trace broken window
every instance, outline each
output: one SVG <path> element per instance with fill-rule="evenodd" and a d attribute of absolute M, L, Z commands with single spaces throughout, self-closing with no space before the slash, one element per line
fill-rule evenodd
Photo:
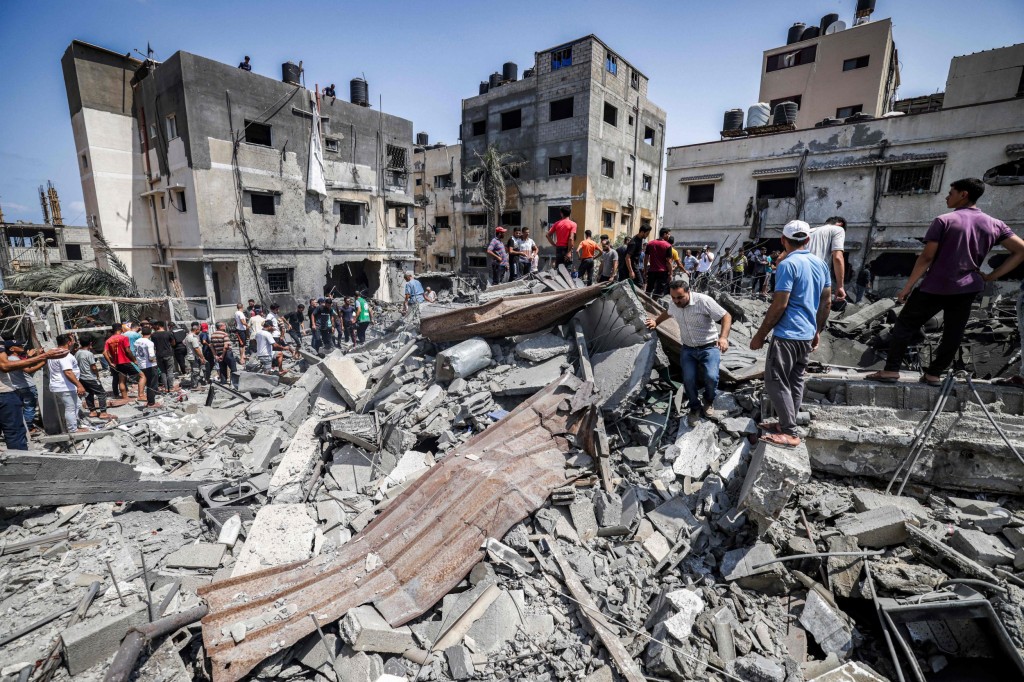
<path fill-rule="evenodd" d="M 437 189 L 444 189 L 453 187 L 453 175 L 449 173 L 447 174 L 434 176 L 434 187 Z"/>
<path fill-rule="evenodd" d="M 553 224 L 561 219 L 561 210 L 564 209 L 571 211 L 571 206 L 552 205 L 547 207 L 547 224 Z"/>
<path fill-rule="evenodd" d="M 502 214 L 501 219 L 503 226 L 522 226 L 521 211 L 510 211 Z"/>
<path fill-rule="evenodd" d="M 614 161 L 610 160 L 606 158 L 601 158 L 601 165 L 600 170 L 602 176 L 610 178 L 614 178 L 615 165 Z"/>
<path fill-rule="evenodd" d="M 187 210 L 184 190 L 171 190 L 171 203 L 178 211 L 183 213 Z"/>
<path fill-rule="evenodd" d="M 838 119 L 844 119 L 862 112 L 863 105 L 859 104 L 850 106 L 837 108 L 835 117 Z"/>
<path fill-rule="evenodd" d="M 454 259 L 449 256 L 445 256 L 438 255 L 436 258 L 437 265 L 440 267 L 452 267 L 454 263 Z"/>
<path fill-rule="evenodd" d="M 67 260 L 76 260 L 78 261 L 83 260 L 82 248 L 80 244 L 65 244 L 65 255 Z"/>
<path fill-rule="evenodd" d="M 516 109 L 501 113 L 501 131 L 506 131 L 520 128 L 522 123 L 522 109 Z"/>
<path fill-rule="evenodd" d="M 1010 161 L 987 170 L 983 176 L 983 181 L 987 184 L 995 186 L 1019 185 L 1024 184 L 1024 159 L 1017 159 L 1019 160 Z"/>
<path fill-rule="evenodd" d="M 653 146 L 655 143 L 655 129 L 649 126 L 645 126 L 644 135 L 644 143 Z"/>
<path fill-rule="evenodd" d="M 436 216 L 435 219 L 434 228 L 435 234 L 438 230 L 445 229 L 449 229 L 451 228 L 449 216 Z"/>
<path fill-rule="evenodd" d="M 869 55 L 865 55 L 858 57 L 844 60 L 842 68 L 844 72 L 864 68 L 869 65 Z"/>
<path fill-rule="evenodd" d="M 688 198 L 687 203 L 710 203 L 714 201 L 714 196 L 715 184 L 698 184 L 696 185 L 690 185 L 688 189 Z"/>
<path fill-rule="evenodd" d="M 467 214 L 467 221 L 468 225 L 478 227 L 483 226 L 487 226 L 488 222 L 487 215 L 486 213 Z"/>
<path fill-rule="evenodd" d="M 618 108 L 608 102 L 604 102 L 604 111 L 603 118 L 604 122 L 617 127 L 617 122 Z"/>
<path fill-rule="evenodd" d="M 572 155 L 568 156 L 550 157 L 549 160 L 549 175 L 558 175 L 571 174 L 572 170 Z"/>
<path fill-rule="evenodd" d="M 574 113 L 574 97 L 570 97 L 550 102 L 550 120 L 554 121 L 566 119 L 573 117 Z"/>
<path fill-rule="evenodd" d="M 639 72 L 633 70 L 631 73 L 631 87 L 636 90 L 640 90 L 640 77 Z"/>
<path fill-rule="evenodd" d="M 486 134 L 487 123 L 486 120 L 481 120 L 472 122 L 472 136 L 481 136 Z"/>
<path fill-rule="evenodd" d="M 363 216 L 364 204 L 354 202 L 340 201 L 334 201 L 334 211 L 338 216 L 338 223 L 345 225 L 363 225 Z"/>
<path fill-rule="evenodd" d="M 886 192 L 890 194 L 920 193 L 934 191 L 936 187 L 936 181 L 940 174 L 936 172 L 938 164 L 931 165 L 897 168 L 890 169 Z"/>
<path fill-rule="evenodd" d="M 648 192 L 652 190 L 652 176 L 645 174 L 642 177 L 642 182 L 641 187 L 643 191 L 648 191 Z"/>
<path fill-rule="evenodd" d="M 246 143 L 264 146 L 272 146 L 272 134 L 270 125 L 253 121 L 245 120 L 244 139 Z"/>
<path fill-rule="evenodd" d="M 289 268 L 283 268 L 281 269 L 267 270 L 267 276 L 268 292 L 271 294 L 287 294 L 291 293 L 291 284 L 293 273 L 293 269 Z"/>
<path fill-rule="evenodd" d="M 770 72 L 814 62 L 816 57 L 816 45 L 812 45 L 795 51 L 773 55 L 767 57 L 766 64 L 766 72 Z"/>
<path fill-rule="evenodd" d="M 325 150 L 328 152 L 339 152 L 340 147 L 338 139 L 334 138 L 325 138 Z"/>
<path fill-rule="evenodd" d="M 606 57 L 605 67 L 608 72 L 612 74 L 617 74 L 618 58 L 613 54 L 609 52 Z"/>
<path fill-rule="evenodd" d="M 475 268 L 484 268 L 488 267 L 488 258 L 485 256 L 467 256 L 467 263 L 468 267 Z"/>
<path fill-rule="evenodd" d="M 166 132 L 168 140 L 174 139 L 178 137 L 178 134 L 176 122 L 176 117 L 173 113 L 166 117 Z"/>
<path fill-rule="evenodd" d="M 572 45 L 559 49 L 553 50 L 551 53 L 551 69 L 554 70 L 572 65 Z"/>
<path fill-rule="evenodd" d="M 604 210 L 602 213 L 602 229 L 613 229 L 614 223 L 615 213 L 613 212 Z"/>
<path fill-rule="evenodd" d="M 403 172 L 407 172 L 407 149 L 401 146 L 388 144 L 386 145 L 387 165 L 387 169 L 392 170 L 397 170 Z"/>
<path fill-rule="evenodd" d="M 409 211 L 407 206 L 402 205 L 386 204 L 387 223 L 389 229 L 409 228 Z"/>
<path fill-rule="evenodd" d="M 786 178 L 767 180 L 759 180 L 757 183 L 757 198 L 773 199 L 784 198 L 795 198 L 797 189 L 797 177 Z"/>
<path fill-rule="evenodd" d="M 275 215 L 275 198 L 273 194 L 254 193 L 250 193 L 251 210 L 254 215 Z"/>

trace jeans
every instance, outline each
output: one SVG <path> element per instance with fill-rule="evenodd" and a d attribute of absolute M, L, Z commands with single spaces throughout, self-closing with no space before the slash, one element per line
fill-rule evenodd
<path fill-rule="evenodd" d="M 157 374 L 157 367 L 149 367 L 147 368 L 143 368 L 141 371 L 146 380 L 145 395 L 147 407 L 155 404 L 157 394 L 156 390 Z"/>
<path fill-rule="evenodd" d="M 34 385 L 29 387 L 16 388 L 15 393 L 20 399 L 22 404 L 25 424 L 31 429 L 38 413 L 38 396 L 36 387 Z"/>
<path fill-rule="evenodd" d="M 329 352 L 333 347 L 332 334 L 330 327 L 326 327 L 320 326 L 319 331 L 320 345 L 325 348 L 325 350 Z"/>
<path fill-rule="evenodd" d="M 502 283 L 504 280 L 509 266 L 496 263 L 492 263 L 491 267 L 492 275 L 492 284 L 495 285 Z"/>
<path fill-rule="evenodd" d="M 586 282 L 588 286 L 593 284 L 594 260 L 593 258 L 586 258 L 581 260 L 579 267 L 579 278 L 582 280 L 586 276 Z"/>
<path fill-rule="evenodd" d="M 63 405 L 64 425 L 67 433 L 73 433 L 77 431 L 78 425 L 79 398 L 76 391 L 53 392 L 54 397 Z"/>
<path fill-rule="evenodd" d="M 695 348 L 683 346 L 680 356 L 680 362 L 682 369 L 684 389 L 688 399 L 688 406 L 691 411 L 699 411 L 702 406 L 699 389 L 702 385 L 704 395 L 703 403 L 711 406 L 716 395 L 719 381 L 719 372 L 721 353 L 716 345 L 709 348 Z M 702 384 L 698 383 L 702 375 L 703 380 Z"/>
<path fill-rule="evenodd" d="M 98 402 L 100 412 L 106 412 L 107 404 L 106 392 L 99 380 L 95 380 L 80 378 L 80 382 L 85 387 L 86 391 L 85 402 L 90 411 L 94 411 Z"/>
<path fill-rule="evenodd" d="M 320 333 L 317 327 L 311 327 L 311 345 L 315 353 L 322 346 Z"/>
<path fill-rule="evenodd" d="M 302 348 L 302 336 L 300 331 L 296 329 L 290 329 L 288 333 L 296 345 L 296 348 Z"/>
<path fill-rule="evenodd" d="M 27 432 L 24 417 L 24 409 L 21 396 L 14 392 L 0 393 L 0 427 L 8 450 L 28 450 Z"/>
<path fill-rule="evenodd" d="M 768 346 L 765 369 L 765 391 L 777 416 L 781 433 L 796 437 L 796 419 L 802 400 L 804 390 L 805 372 L 811 350 L 812 341 L 784 339 L 773 337 Z"/>
<path fill-rule="evenodd" d="M 908 346 L 913 337 L 923 325 L 940 311 L 944 313 L 941 339 L 932 356 L 931 363 L 924 370 L 927 375 L 940 376 L 953 362 L 958 351 L 976 294 L 972 293 L 945 295 L 927 293 L 917 289 L 911 295 L 902 309 L 892 330 L 885 367 L 885 371 L 899 371 Z"/>
<path fill-rule="evenodd" d="M 231 380 L 233 384 L 237 383 L 238 373 L 237 361 L 232 350 L 226 350 L 223 358 L 218 363 L 218 372 L 221 383 L 227 382 L 228 378 L 228 370 L 230 370 Z"/>
<path fill-rule="evenodd" d="M 175 377 L 175 364 L 174 355 L 169 356 L 161 356 L 157 358 L 157 363 L 160 373 L 160 377 L 159 381 L 163 384 L 165 390 L 169 392 L 173 390 Z"/>
<path fill-rule="evenodd" d="M 760 273 L 753 276 L 751 288 L 751 293 L 755 294 L 760 294 L 764 287 L 767 277 L 766 273 Z"/>
<path fill-rule="evenodd" d="M 854 303 L 860 303 L 863 297 L 866 290 L 866 285 L 855 284 L 853 287 L 854 295 Z"/>

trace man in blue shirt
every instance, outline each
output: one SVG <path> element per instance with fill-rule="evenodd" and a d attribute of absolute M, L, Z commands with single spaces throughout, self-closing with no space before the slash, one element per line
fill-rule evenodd
<path fill-rule="evenodd" d="M 772 338 L 768 346 L 765 370 L 765 391 L 778 418 L 778 425 L 761 424 L 767 432 L 761 440 L 784 447 L 797 447 L 801 442 L 796 430 L 796 416 L 802 401 L 804 386 L 804 375 L 810 352 L 816 349 L 831 306 L 831 276 L 828 265 L 805 249 L 812 230 L 806 222 L 794 219 L 784 226 L 782 240 L 786 256 L 778 266 L 774 297 L 762 323 L 750 343 L 750 349 L 757 350 L 764 346 L 768 333 L 772 331 Z"/>
<path fill-rule="evenodd" d="M 424 289 L 421 283 L 414 277 L 412 273 L 407 271 L 404 275 L 405 281 L 404 289 L 405 299 L 403 312 L 409 312 L 410 305 L 417 306 L 424 302 Z"/>

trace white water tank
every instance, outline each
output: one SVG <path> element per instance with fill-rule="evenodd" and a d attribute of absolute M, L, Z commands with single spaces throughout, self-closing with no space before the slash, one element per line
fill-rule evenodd
<path fill-rule="evenodd" d="M 760 102 L 748 108 L 747 117 L 747 127 L 755 127 L 767 125 L 771 114 L 770 106 L 768 103 Z"/>

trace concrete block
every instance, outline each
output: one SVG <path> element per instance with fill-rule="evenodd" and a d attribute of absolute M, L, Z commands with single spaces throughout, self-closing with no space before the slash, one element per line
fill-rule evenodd
<path fill-rule="evenodd" d="M 727 483 L 740 468 L 749 462 L 751 450 L 751 445 L 748 439 L 742 439 L 733 452 L 719 467 L 719 477 Z"/>
<path fill-rule="evenodd" d="M 280 448 L 284 435 L 280 427 L 276 425 L 261 424 L 257 429 L 253 438 L 248 445 L 248 451 L 243 450 L 240 456 L 240 461 L 249 472 L 257 472 L 264 471 L 270 463 L 280 452 Z"/>
<path fill-rule="evenodd" d="M 354 360 L 341 354 L 339 350 L 329 354 L 319 366 L 323 371 L 330 383 L 346 402 L 350 409 L 355 409 L 357 397 L 367 388 L 367 379 Z"/>
<path fill-rule="evenodd" d="M 555 334 L 547 333 L 520 342 L 515 347 L 515 355 L 521 359 L 531 362 L 542 362 L 560 356 L 568 354 L 572 349 L 572 344 L 567 340 Z"/>
<path fill-rule="evenodd" d="M 319 365 L 319 357 L 318 362 L 310 366 L 293 385 L 291 391 L 299 390 L 311 395 L 315 395 L 318 391 L 321 384 L 325 378 L 324 372 Z"/>
<path fill-rule="evenodd" d="M 177 497 L 170 501 L 169 505 L 172 510 L 180 515 L 193 520 L 200 521 L 201 507 L 193 495 Z"/>
<path fill-rule="evenodd" d="M 982 531 L 958 528 L 949 540 L 950 546 L 978 563 L 988 567 L 1011 564 L 1014 562 L 1014 555 L 1009 546 L 998 536 L 988 534 Z"/>
<path fill-rule="evenodd" d="M 333 462 L 328 468 L 329 473 L 325 480 L 328 488 L 352 492 L 360 492 L 370 484 L 375 478 L 371 457 L 360 449 L 350 444 L 347 444 L 333 452 Z"/>
<path fill-rule="evenodd" d="M 681 533 L 690 534 L 700 525 L 688 507 L 686 498 L 677 496 L 662 504 L 647 515 L 650 522 L 674 544 L 679 538 Z"/>
<path fill-rule="evenodd" d="M 326 633 L 324 639 L 320 637 L 319 633 L 315 632 L 305 638 L 296 645 L 293 655 L 303 665 L 313 669 L 318 670 L 324 666 L 332 663 L 341 651 L 341 644 L 337 636 L 332 633 Z"/>
<path fill-rule="evenodd" d="M 435 375 L 438 381 L 450 381 L 471 376 L 483 368 L 490 366 L 493 359 L 490 346 L 486 341 L 480 338 L 471 338 L 447 349 L 438 353 L 435 359 Z"/>
<path fill-rule="evenodd" d="M 653 531 L 641 543 L 643 548 L 655 563 L 659 562 L 667 556 L 671 550 L 671 544 L 666 537 L 657 531 Z"/>
<path fill-rule="evenodd" d="M 693 626 L 697 618 L 703 611 L 706 605 L 700 594 L 691 590 L 683 589 L 667 593 L 666 598 L 676 610 L 676 614 L 665 620 L 664 625 L 669 634 L 681 643 L 686 644 L 692 632 Z"/>
<path fill-rule="evenodd" d="M 593 504 L 591 500 L 584 498 L 576 502 L 569 506 L 569 510 L 573 523 L 578 535 L 583 542 L 587 542 L 596 537 L 598 526 Z"/>
<path fill-rule="evenodd" d="M 294 427 L 298 427 L 302 420 L 308 416 L 310 411 L 311 399 L 310 394 L 302 390 L 293 387 L 276 403 L 275 410 L 285 422 L 290 424 Z"/>
<path fill-rule="evenodd" d="M 785 668 L 774 661 L 755 653 L 750 653 L 735 660 L 732 664 L 733 670 L 740 679 L 752 682 L 785 682 L 787 676 Z"/>
<path fill-rule="evenodd" d="M 475 643 L 474 649 L 475 653 L 491 654 L 502 648 L 506 643 L 514 638 L 518 630 L 523 623 L 521 615 L 525 609 L 525 605 L 522 591 L 503 591 L 487 609 L 482 617 L 476 621 L 467 633 L 467 637 Z"/>
<path fill-rule="evenodd" d="M 269 567 L 306 559 L 311 556 L 315 530 L 317 526 L 316 521 L 308 515 L 305 505 L 272 504 L 260 508 L 250 529 L 247 539 L 238 556 L 231 573 L 232 577 L 236 577 Z"/>
<path fill-rule="evenodd" d="M 308 418 L 299 426 L 272 477 L 268 489 L 268 494 L 275 504 L 301 503 L 303 494 L 302 488 L 308 480 L 320 455 L 320 440 L 314 431 L 319 423 L 318 418 Z"/>
<path fill-rule="evenodd" d="M 859 512 L 870 511 L 881 507 L 894 506 L 899 508 L 921 520 L 929 518 L 931 513 L 928 508 L 912 497 L 888 495 L 867 489 L 857 489 L 853 491 L 852 499 L 855 509 Z"/>
<path fill-rule="evenodd" d="M 448 664 L 450 675 L 453 680 L 464 680 L 471 679 L 475 674 L 475 669 L 470 652 L 465 646 L 460 644 L 449 647 L 443 651 Z"/>
<path fill-rule="evenodd" d="M 842 597 L 851 597 L 860 578 L 864 562 L 862 558 L 847 556 L 832 556 L 827 559 L 826 566 L 829 579 L 829 585 L 834 593 Z M 857 552 L 860 548 L 856 538 L 843 535 L 839 535 L 828 538 L 829 552 Z"/>
<path fill-rule="evenodd" d="M 805 606 L 799 618 L 800 623 L 815 639 L 824 652 L 837 654 L 841 658 L 845 658 L 853 647 L 852 633 L 841 614 L 812 589 L 807 594 Z"/>
<path fill-rule="evenodd" d="M 532 395 L 559 378 L 562 373 L 562 366 L 568 362 L 563 355 L 538 365 L 530 366 L 515 367 L 506 374 L 497 377 L 498 389 L 492 393 L 499 396 Z"/>
<path fill-rule="evenodd" d="M 644 390 L 657 354 L 658 339 L 652 335 L 646 342 L 594 354 L 591 359 L 595 380 L 595 386 L 599 395 L 598 402 L 606 412 L 613 412 L 623 405 L 632 402 Z"/>
<path fill-rule="evenodd" d="M 165 567 L 170 568 L 201 569 L 215 569 L 219 567 L 226 549 L 225 545 L 218 543 L 207 543 L 202 542 L 187 545 L 167 556 L 165 560 Z"/>
<path fill-rule="evenodd" d="M 861 329 L 872 322 L 886 315 L 895 305 L 895 300 L 891 298 L 882 298 L 875 302 L 865 306 L 854 313 L 835 322 L 833 324 L 848 333 Z"/>
<path fill-rule="evenodd" d="M 861 547 L 880 548 L 902 543 L 907 539 L 906 522 L 914 520 L 911 515 L 898 507 L 894 506 L 883 506 L 868 511 L 845 515 L 835 521 L 835 528 L 845 535 L 857 538 Z"/>
<path fill-rule="evenodd" d="M 334 669 L 339 682 L 376 682 L 384 673 L 384 662 L 380 655 L 356 651 L 346 644 L 335 662 Z"/>
<path fill-rule="evenodd" d="M 594 509 L 597 521 L 600 527 L 605 528 L 616 527 L 621 524 L 623 511 L 623 502 L 620 496 L 614 492 L 610 493 L 603 491 L 598 491 L 595 496 L 594 501 Z"/>
<path fill-rule="evenodd" d="M 754 451 L 741 491 L 738 505 L 741 510 L 747 510 L 749 518 L 756 521 L 762 534 L 768 528 L 788 502 L 796 486 L 809 481 L 811 476 L 811 468 L 806 444 L 802 442 L 797 448 L 783 448 L 760 441 Z"/>
<path fill-rule="evenodd" d="M 701 421 L 694 427 L 689 429 L 683 427 L 684 431 L 677 439 L 675 443 L 667 449 L 666 459 L 673 458 L 672 470 L 678 476 L 688 476 L 695 479 L 699 479 L 707 473 L 712 463 L 716 461 L 721 454 L 717 442 L 718 427 L 711 421 Z"/>
<path fill-rule="evenodd" d="M 252 396 L 270 396 L 281 381 L 279 375 L 273 375 L 242 371 L 243 372 L 239 372 L 238 391 L 244 393 L 248 393 Z"/>
<path fill-rule="evenodd" d="M 137 602 L 110 615 L 104 615 L 91 618 L 65 629 L 61 635 L 64 646 L 65 660 L 69 673 L 73 676 L 81 673 L 112 656 L 120 646 L 121 641 L 130 629 L 148 622 L 148 606 L 142 602 Z"/>
<path fill-rule="evenodd" d="M 400 654 L 416 646 L 411 629 L 407 626 L 392 628 L 372 605 L 364 605 L 348 611 L 341 621 L 339 628 L 342 639 L 357 651 L 370 651 L 384 653 Z"/>
<path fill-rule="evenodd" d="M 622 449 L 622 458 L 627 462 L 634 465 L 645 465 L 650 463 L 650 452 L 648 447 L 644 446 L 631 446 Z"/>
<path fill-rule="evenodd" d="M 757 434 L 757 423 L 751 418 L 747 417 L 731 417 L 720 420 L 722 429 L 734 435 L 747 434 Z"/>
<path fill-rule="evenodd" d="M 1002 536 L 1016 549 L 1024 548 L 1024 528 L 1018 527 L 1006 527 L 1002 529 Z"/>
<path fill-rule="evenodd" d="M 604 665 L 595 670 L 586 677 L 582 682 L 614 682 L 614 675 L 611 667 L 607 665 Z"/>

